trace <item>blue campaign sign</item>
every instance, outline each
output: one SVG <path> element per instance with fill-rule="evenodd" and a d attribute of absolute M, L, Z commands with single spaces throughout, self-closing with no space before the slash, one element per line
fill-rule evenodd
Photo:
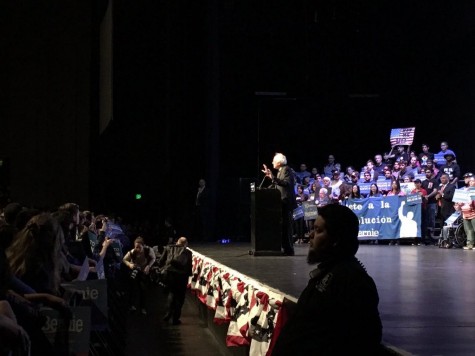
<path fill-rule="evenodd" d="M 348 202 L 348 206 L 357 216 L 360 222 L 359 239 L 362 240 L 387 239 L 392 239 L 401 237 L 421 237 L 420 225 L 421 217 L 421 203 L 410 204 L 406 202 L 408 197 L 390 196 L 388 197 L 380 197 L 350 200 Z M 415 202 L 419 198 L 411 196 L 409 200 Z"/>
<path fill-rule="evenodd" d="M 388 180 L 384 179 L 385 180 L 379 180 L 377 181 L 377 185 L 380 191 L 387 191 L 391 190 L 391 188 L 392 180 Z"/>
<path fill-rule="evenodd" d="M 370 190 L 370 187 L 372 183 L 360 183 L 358 184 L 360 188 L 360 193 L 365 195 L 369 194 Z"/>

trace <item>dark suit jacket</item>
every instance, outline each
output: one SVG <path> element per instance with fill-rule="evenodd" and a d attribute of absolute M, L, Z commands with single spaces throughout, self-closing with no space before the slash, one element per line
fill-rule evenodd
<path fill-rule="evenodd" d="M 456 188 L 454 184 L 448 183 L 450 184 L 447 184 L 443 192 L 443 196 L 441 199 L 441 215 L 445 221 L 455 210 L 454 205 L 452 201 Z M 440 192 L 440 188 L 439 186 L 439 190 Z"/>
<path fill-rule="evenodd" d="M 281 197 L 283 204 L 287 206 L 290 209 L 295 209 L 297 206 L 296 201 L 295 190 L 295 178 L 293 172 L 289 166 L 285 165 L 280 168 L 278 172 L 276 177 L 274 177 L 273 182 L 276 188 L 280 191 Z"/>

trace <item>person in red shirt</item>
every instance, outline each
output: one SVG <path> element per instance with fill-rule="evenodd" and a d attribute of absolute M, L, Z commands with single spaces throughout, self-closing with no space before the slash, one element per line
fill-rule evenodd
<path fill-rule="evenodd" d="M 419 194 L 422 200 L 421 207 L 421 238 L 415 238 L 413 245 L 421 245 L 421 241 L 426 246 L 430 244 L 430 236 L 427 236 L 427 218 L 428 214 L 427 209 L 427 201 L 425 198 L 428 194 L 426 190 L 422 187 L 422 183 L 420 179 L 414 179 L 415 188 L 411 192 L 411 194 Z"/>

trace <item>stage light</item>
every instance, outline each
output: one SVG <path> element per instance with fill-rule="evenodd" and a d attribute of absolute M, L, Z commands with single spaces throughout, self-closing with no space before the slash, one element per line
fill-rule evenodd
<path fill-rule="evenodd" d="M 136 194 L 135 195 L 135 199 L 138 200 L 142 199 L 142 194 L 138 193 Z"/>

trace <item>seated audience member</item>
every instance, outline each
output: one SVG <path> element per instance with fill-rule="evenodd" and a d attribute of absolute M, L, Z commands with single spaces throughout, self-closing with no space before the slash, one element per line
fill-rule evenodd
<path fill-rule="evenodd" d="M 438 179 L 439 175 L 439 169 L 436 167 L 435 166 L 433 160 L 429 159 L 428 159 L 424 168 L 425 169 L 430 169 L 432 172 L 434 178 Z"/>
<path fill-rule="evenodd" d="M 409 176 L 411 180 L 414 179 L 414 176 L 412 175 L 407 167 L 407 162 L 405 161 L 400 161 L 399 164 L 400 168 L 399 173 L 399 180 L 400 182 L 404 182 L 404 176 Z"/>
<path fill-rule="evenodd" d="M 359 220 L 349 208 L 334 203 L 318 209 L 319 213 L 315 223 L 315 227 L 311 235 L 307 262 L 318 267 L 310 273 L 309 283 L 300 296 L 294 313 L 283 327 L 276 341 L 272 354 L 273 356 L 288 355 L 381 355 L 382 325 L 378 309 L 379 298 L 375 283 L 355 256 L 359 246 L 358 236 L 359 228 Z"/>
<path fill-rule="evenodd" d="M 318 169 L 315 167 L 314 166 L 311 170 L 311 174 L 310 178 L 313 180 L 316 180 L 316 176 L 319 175 Z"/>
<path fill-rule="evenodd" d="M 386 169 L 383 174 L 383 177 L 380 177 L 381 180 L 393 180 L 394 178 L 393 174 L 391 173 L 393 173 L 390 169 Z"/>
<path fill-rule="evenodd" d="M 369 198 L 374 197 L 381 197 L 382 195 L 380 191 L 379 192 L 379 188 L 376 183 L 372 183 L 370 187 L 370 191 L 368 196 Z"/>
<path fill-rule="evenodd" d="M 318 181 L 314 181 L 311 185 L 309 190 L 308 199 L 308 200 L 315 201 L 318 195 L 318 192 L 321 187 Z"/>
<path fill-rule="evenodd" d="M 340 193 L 338 199 L 338 203 L 344 205 L 346 205 L 348 199 L 349 199 L 352 189 L 353 185 L 345 182 L 344 183 L 340 185 Z"/>
<path fill-rule="evenodd" d="M 402 182 L 404 183 L 408 183 L 412 182 L 411 176 L 409 175 L 404 175 L 402 178 Z"/>
<path fill-rule="evenodd" d="M 363 173 L 363 178 L 361 182 L 362 183 L 371 183 L 375 181 L 372 177 L 370 172 L 368 171 L 367 171 Z"/>
<path fill-rule="evenodd" d="M 411 157 L 410 160 L 409 164 L 407 168 L 408 173 L 409 173 L 414 177 L 421 172 L 420 167 L 420 165 L 417 157 Z"/>
<path fill-rule="evenodd" d="M 391 189 L 392 190 L 388 191 L 387 196 L 405 196 L 406 194 L 401 189 L 400 183 L 399 180 L 393 180 L 391 184 Z"/>
<path fill-rule="evenodd" d="M 349 183 L 353 185 L 354 185 L 358 184 L 359 180 L 359 172 L 355 171 L 351 174 L 351 181 Z"/>
<path fill-rule="evenodd" d="M 327 189 L 327 194 L 330 196 L 332 188 L 331 185 L 331 179 L 328 177 L 324 177 L 323 179 L 323 183 L 322 187 Z"/>
<path fill-rule="evenodd" d="M 348 183 L 351 183 L 351 178 L 354 171 L 355 173 L 355 171 L 354 167 L 350 165 L 351 166 L 347 166 L 343 180 Z"/>
<path fill-rule="evenodd" d="M 349 197 L 351 199 L 359 199 L 363 198 L 360 192 L 360 188 L 359 185 L 355 184 L 353 186 L 352 184 L 351 191 Z"/>
<path fill-rule="evenodd" d="M 328 189 L 323 187 L 319 190 L 319 193 L 317 199 L 315 200 L 315 204 L 318 206 L 323 206 L 329 204 L 331 200 L 330 199 L 328 191 Z"/>
<path fill-rule="evenodd" d="M 303 216 L 293 221 L 296 229 L 295 231 L 297 236 L 297 243 L 302 243 L 304 238 L 305 232 L 306 232 L 305 225 L 304 217 Z M 305 194 L 302 186 L 298 185 L 297 189 L 296 198 L 297 206 L 302 206 L 302 203 L 308 200 L 309 198 L 308 194 Z"/>
<path fill-rule="evenodd" d="M 371 159 L 367 161 L 366 166 L 367 168 L 365 172 L 369 172 L 371 174 L 371 178 L 374 182 L 375 181 L 378 179 L 379 173 L 374 168 L 374 163 Z"/>

